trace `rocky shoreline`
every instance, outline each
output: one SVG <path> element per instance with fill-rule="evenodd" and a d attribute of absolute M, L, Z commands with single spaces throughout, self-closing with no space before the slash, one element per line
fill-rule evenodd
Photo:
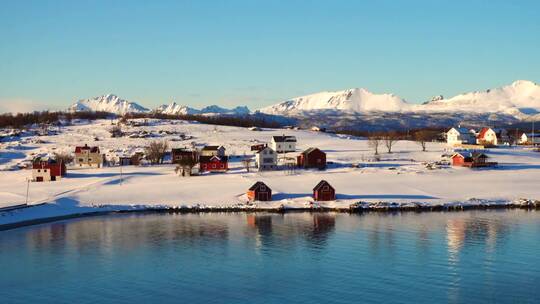
<path fill-rule="evenodd" d="M 471 199 L 465 202 L 460 202 L 440 204 L 417 202 L 400 203 L 392 202 L 360 202 L 354 203 L 346 207 L 334 207 L 313 205 L 308 207 L 289 207 L 283 204 L 277 207 L 262 207 L 254 205 L 204 206 L 199 205 L 191 206 L 161 206 L 151 207 L 142 205 L 134 206 L 127 208 L 111 205 L 94 207 L 96 211 L 74 212 L 74 213 L 23 220 L 4 224 L 0 224 L 0 231 L 8 230 L 28 226 L 42 224 L 65 220 L 80 218 L 115 214 L 138 213 L 170 213 L 174 214 L 191 213 L 215 213 L 238 212 L 252 213 L 255 212 L 278 213 L 299 212 L 331 212 L 354 213 L 397 212 L 455 212 L 471 210 L 519 209 L 535 210 L 540 209 L 540 200 L 524 199 L 523 198 L 512 201 L 499 201 L 476 199 Z"/>

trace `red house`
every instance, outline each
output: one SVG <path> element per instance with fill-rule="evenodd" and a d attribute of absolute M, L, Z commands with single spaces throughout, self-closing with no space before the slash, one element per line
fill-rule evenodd
<path fill-rule="evenodd" d="M 226 156 L 217 156 L 213 155 L 215 156 L 200 156 L 199 159 L 200 168 L 199 172 L 224 172 L 228 170 L 228 157 Z"/>
<path fill-rule="evenodd" d="M 37 182 L 50 181 L 55 181 L 60 179 L 66 175 L 66 168 L 65 164 L 61 161 L 57 161 L 52 159 L 46 159 L 38 158 L 33 161 L 32 167 L 32 174 L 33 180 Z"/>
<path fill-rule="evenodd" d="M 483 153 L 477 152 L 461 152 L 459 153 L 455 153 L 452 157 L 452 165 L 455 166 L 468 167 L 472 168 L 477 167 L 488 167 L 497 165 L 497 162 L 487 162 L 488 156 Z"/>
<path fill-rule="evenodd" d="M 257 181 L 256 183 L 249 188 L 247 192 L 247 196 L 250 201 L 271 201 L 272 199 L 272 191 L 267 185 L 260 181 Z"/>
<path fill-rule="evenodd" d="M 316 168 L 322 170 L 326 168 L 326 153 L 317 148 L 309 148 L 300 154 L 297 158 L 297 166 L 303 168 Z"/>
<path fill-rule="evenodd" d="M 335 194 L 335 190 L 327 181 L 323 180 L 321 180 L 313 189 L 313 197 L 315 201 L 331 201 L 336 199 Z"/>

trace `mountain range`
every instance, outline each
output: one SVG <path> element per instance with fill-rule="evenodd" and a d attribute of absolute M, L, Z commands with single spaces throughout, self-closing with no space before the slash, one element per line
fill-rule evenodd
<path fill-rule="evenodd" d="M 431 122 L 436 125 L 437 119 L 450 123 L 466 120 L 511 121 L 517 121 L 540 117 L 540 86 L 533 82 L 525 80 L 518 80 L 508 85 L 498 88 L 461 94 L 447 99 L 439 95 L 422 104 L 410 103 L 400 97 L 393 94 L 379 94 L 373 93 L 363 88 L 357 88 L 331 92 L 322 92 L 294 98 L 251 112 L 247 107 L 243 106 L 228 109 L 215 105 L 208 106 L 201 109 L 197 109 L 173 102 L 167 105 L 161 105 L 152 111 L 136 103 L 125 100 L 111 94 L 88 99 L 79 100 L 68 109 L 72 111 L 103 111 L 117 114 L 154 112 L 172 115 L 244 115 L 251 114 L 293 117 L 303 123 L 314 123 L 318 122 L 333 126 L 359 125 L 359 120 L 365 123 L 373 123 L 385 125 L 386 120 L 409 124 L 416 119 L 419 124 Z"/>

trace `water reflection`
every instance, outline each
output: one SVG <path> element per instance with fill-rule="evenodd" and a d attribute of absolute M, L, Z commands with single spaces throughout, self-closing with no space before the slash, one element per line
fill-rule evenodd
<path fill-rule="evenodd" d="M 161 292 L 170 299 L 182 298 L 187 302 L 208 303 L 219 299 L 224 303 L 246 298 L 254 299 L 264 295 L 275 303 L 290 302 L 354 302 L 361 298 L 369 302 L 395 302 L 396 295 L 408 303 L 438 303 L 491 302 L 495 294 L 503 302 L 529 302 L 540 297 L 540 293 L 530 286 L 540 279 L 540 268 L 537 255 L 539 249 L 540 213 L 520 210 L 502 212 L 408 213 L 383 214 L 309 213 L 243 213 L 171 215 L 167 214 L 134 214 L 89 218 L 0 232 L 0 297 L 7 302 L 43 302 L 44 296 L 53 299 L 60 297 L 77 303 L 82 294 L 92 298 L 85 302 L 107 302 L 103 295 L 110 285 L 134 302 L 154 301 L 149 296 Z M 66 290 L 73 290 L 73 298 L 66 294 Z M 512 286 L 511 290 L 500 292 L 506 286 Z"/>

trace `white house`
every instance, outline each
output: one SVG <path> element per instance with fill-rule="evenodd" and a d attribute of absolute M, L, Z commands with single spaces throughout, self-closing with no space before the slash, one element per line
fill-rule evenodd
<path fill-rule="evenodd" d="M 225 156 L 226 149 L 222 146 L 206 146 L 202 148 L 200 155 L 203 156 L 217 156 L 221 157 Z"/>
<path fill-rule="evenodd" d="M 257 167 L 258 167 L 259 171 L 271 170 L 275 170 L 277 167 L 277 154 L 273 149 L 269 147 L 266 147 L 256 152 L 256 159 L 255 159 Z"/>
<path fill-rule="evenodd" d="M 451 128 L 447 133 L 447 144 L 450 146 L 458 146 L 464 144 L 476 144 L 476 140 L 475 135 L 473 130 L 470 130 L 466 128 L 458 127 L 456 128 Z"/>
<path fill-rule="evenodd" d="M 535 134 L 529 133 L 523 133 L 519 139 L 519 144 L 532 144 L 536 145 L 540 144 L 540 134 L 534 133 Z"/>
<path fill-rule="evenodd" d="M 271 147 L 274 151 L 278 153 L 293 152 L 296 150 L 296 143 L 297 141 L 295 136 L 288 136 L 282 135 L 284 136 L 273 136 L 272 139 L 271 143 Z"/>
<path fill-rule="evenodd" d="M 486 128 L 482 128 L 477 137 L 477 142 L 478 144 L 487 145 L 485 144 L 492 145 L 506 144 L 509 142 L 509 138 L 506 130 L 504 129 L 495 129 L 484 127 Z"/>

